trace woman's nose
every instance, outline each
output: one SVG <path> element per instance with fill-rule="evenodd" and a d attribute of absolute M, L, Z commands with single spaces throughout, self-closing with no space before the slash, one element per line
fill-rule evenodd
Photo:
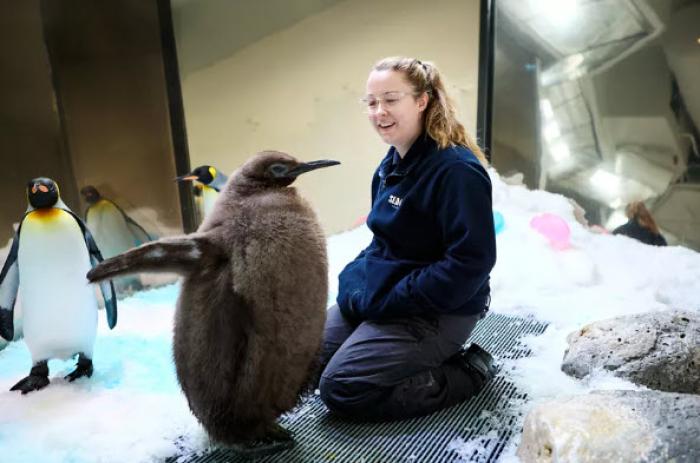
<path fill-rule="evenodd" d="M 375 110 L 375 114 L 386 114 L 386 110 L 385 103 L 381 101 L 378 101 Z"/>

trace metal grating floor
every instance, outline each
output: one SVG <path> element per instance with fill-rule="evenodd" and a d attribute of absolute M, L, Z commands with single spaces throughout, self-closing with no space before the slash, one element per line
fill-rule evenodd
<path fill-rule="evenodd" d="M 280 422 L 295 434 L 297 444 L 295 448 L 252 460 L 263 463 L 317 463 L 462 462 L 495 462 L 514 434 L 518 416 L 511 404 L 511 400 L 525 400 L 527 396 L 519 391 L 502 371 L 479 395 L 463 403 L 422 418 L 379 424 L 361 424 L 342 421 L 330 415 L 318 397 L 312 395 L 305 398 L 298 408 L 281 418 Z M 517 342 L 524 335 L 541 334 L 547 325 L 530 319 L 491 314 L 478 323 L 470 339 L 483 347 L 499 359 L 512 359 L 527 356 L 531 353 Z M 170 460 L 180 463 L 229 463 L 252 461 L 238 455 L 233 451 L 220 448 L 199 455 L 174 457 Z"/>

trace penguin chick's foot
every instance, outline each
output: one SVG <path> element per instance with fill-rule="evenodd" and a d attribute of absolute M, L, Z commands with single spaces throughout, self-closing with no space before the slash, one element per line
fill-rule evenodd
<path fill-rule="evenodd" d="M 275 422 L 268 430 L 263 438 L 256 440 L 229 445 L 229 447 L 243 457 L 248 458 L 257 458 L 293 448 L 295 443 L 292 433 Z"/>
<path fill-rule="evenodd" d="M 48 376 L 49 372 L 47 362 L 43 361 L 34 365 L 30 372 L 30 375 L 24 378 L 12 387 L 10 391 L 20 390 L 23 395 L 33 391 L 39 390 L 47 386 L 50 382 Z"/>
<path fill-rule="evenodd" d="M 91 377 L 93 373 L 93 367 L 92 360 L 86 357 L 82 354 L 79 354 L 78 362 L 77 367 L 74 371 L 64 377 L 70 382 L 72 382 L 77 379 L 86 376 Z"/>

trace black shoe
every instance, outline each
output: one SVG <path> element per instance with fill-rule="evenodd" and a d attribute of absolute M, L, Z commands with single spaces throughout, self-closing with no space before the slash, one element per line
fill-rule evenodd
<path fill-rule="evenodd" d="M 463 351 L 458 354 L 462 364 L 467 369 L 475 372 L 480 376 L 484 383 L 488 382 L 495 376 L 498 371 L 498 367 L 494 360 L 493 356 L 475 343 L 472 343 L 469 348 Z"/>

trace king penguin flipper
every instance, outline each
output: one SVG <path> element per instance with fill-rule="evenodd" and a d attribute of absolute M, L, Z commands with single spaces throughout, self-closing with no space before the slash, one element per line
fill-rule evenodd
<path fill-rule="evenodd" d="M 147 242 L 153 241 L 154 239 L 144 228 L 128 215 L 127 215 L 125 211 L 115 203 L 112 203 L 119 211 L 122 215 L 126 223 L 129 230 L 133 236 L 135 242 L 135 246 L 138 246 Z"/>
<path fill-rule="evenodd" d="M 199 237 L 186 236 L 171 238 L 164 238 L 157 241 L 148 243 L 106 260 L 88 272 L 87 277 L 91 282 L 98 282 L 121 275 L 142 272 L 172 272 L 187 275 L 199 265 L 201 257 L 206 253 L 209 258 L 223 258 L 224 254 L 204 237 L 200 235 Z"/>
<path fill-rule="evenodd" d="M 117 301 L 114 287 L 111 281 L 100 282 L 101 292 L 103 296 L 108 325 L 111 329 L 115 327 L 117 322 Z M 93 269 L 104 260 L 102 255 L 92 235 L 83 221 L 74 213 L 68 209 L 62 209 L 72 215 L 78 223 L 83 233 L 83 236 L 89 253 L 91 265 Z"/>
<path fill-rule="evenodd" d="M 14 325 L 13 321 L 14 311 L 14 307 L 17 296 L 19 284 L 19 269 L 17 260 L 19 244 L 19 229 L 13 240 L 11 247 L 4 265 L 0 274 L 0 335 L 8 341 L 12 341 L 14 334 Z"/>

